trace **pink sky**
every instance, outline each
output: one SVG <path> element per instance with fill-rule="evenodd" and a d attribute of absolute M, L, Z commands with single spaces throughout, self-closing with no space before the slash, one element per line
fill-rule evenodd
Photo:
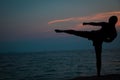
<path fill-rule="evenodd" d="M 60 24 L 69 23 L 69 21 L 71 25 L 71 22 L 75 23 L 74 26 L 70 27 L 73 29 L 80 29 L 84 28 L 84 29 L 89 27 L 83 27 L 82 23 L 85 22 L 89 22 L 96 21 L 94 22 L 104 21 L 108 21 L 109 17 L 114 15 L 118 17 L 118 21 L 116 25 L 118 27 L 119 26 L 120 28 L 120 11 L 116 11 L 114 12 L 106 12 L 92 15 L 88 16 L 78 17 L 73 17 L 62 19 L 53 20 L 48 22 L 49 25 L 54 25 L 54 26 L 59 23 L 60 26 Z"/>

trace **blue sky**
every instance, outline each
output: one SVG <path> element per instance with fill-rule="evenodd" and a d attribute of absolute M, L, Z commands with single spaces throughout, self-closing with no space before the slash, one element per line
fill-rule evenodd
<path fill-rule="evenodd" d="M 69 18 L 74 17 L 74 18 L 79 17 L 79 18 L 84 17 L 88 17 L 92 15 L 114 12 L 119 12 L 120 10 L 120 1 L 118 0 L 103 0 L 105 1 L 99 0 L 0 0 L 0 11 L 1 9 L 0 18 L 0 52 L 24 52 L 45 51 L 64 50 L 74 50 L 85 49 L 89 49 L 93 48 L 92 43 L 86 39 L 85 39 L 78 37 L 65 34 L 56 34 L 53 30 L 57 28 L 62 29 L 68 29 L 72 27 L 73 28 L 75 28 L 76 22 L 78 25 L 79 21 L 75 22 L 76 21 L 64 22 L 56 24 L 49 25 L 48 22 L 56 20 L 60 20 Z M 107 46 L 113 45 L 114 48 L 118 48 L 120 47 L 119 42 L 120 38 L 119 37 L 112 43 L 103 45 L 106 49 L 106 45 Z M 119 30 L 119 27 L 116 28 Z M 97 16 L 96 16 L 96 17 L 100 18 Z M 79 22 L 82 23 L 82 22 L 83 21 Z"/>

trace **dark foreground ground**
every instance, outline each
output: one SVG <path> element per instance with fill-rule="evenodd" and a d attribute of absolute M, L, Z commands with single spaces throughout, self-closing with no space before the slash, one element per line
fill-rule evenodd
<path fill-rule="evenodd" d="M 89 77 L 85 76 L 81 77 L 77 77 L 70 80 L 120 80 L 120 74 L 111 74 L 109 75 L 104 75 L 100 77 L 93 76 Z"/>

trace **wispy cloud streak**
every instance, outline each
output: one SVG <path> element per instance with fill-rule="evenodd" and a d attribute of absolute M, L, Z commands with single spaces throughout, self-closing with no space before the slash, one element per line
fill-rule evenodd
<path fill-rule="evenodd" d="M 118 21 L 116 25 L 117 26 L 119 26 L 120 28 L 120 11 L 115 11 L 117 12 L 106 12 L 93 15 L 89 16 L 79 17 L 74 17 L 63 19 L 54 20 L 47 23 L 50 24 L 48 25 L 59 23 L 68 22 L 72 21 L 75 22 L 79 22 L 77 23 L 76 23 L 74 27 L 76 28 L 80 27 L 78 28 L 82 27 L 82 23 L 88 21 L 86 22 L 91 21 L 89 22 L 94 21 L 107 21 L 108 20 L 110 16 L 114 15 L 118 17 Z"/>
<path fill-rule="evenodd" d="M 74 18 L 65 18 L 67 19 L 55 20 L 48 22 L 48 24 L 52 24 L 61 22 L 65 22 L 74 20 Z"/>

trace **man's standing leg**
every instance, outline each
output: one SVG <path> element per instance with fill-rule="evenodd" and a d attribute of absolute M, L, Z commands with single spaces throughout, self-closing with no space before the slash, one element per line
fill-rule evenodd
<path fill-rule="evenodd" d="M 97 75 L 100 76 L 101 70 L 101 57 L 102 49 L 102 45 L 96 45 L 95 47 L 96 59 L 96 65 L 97 71 Z"/>

